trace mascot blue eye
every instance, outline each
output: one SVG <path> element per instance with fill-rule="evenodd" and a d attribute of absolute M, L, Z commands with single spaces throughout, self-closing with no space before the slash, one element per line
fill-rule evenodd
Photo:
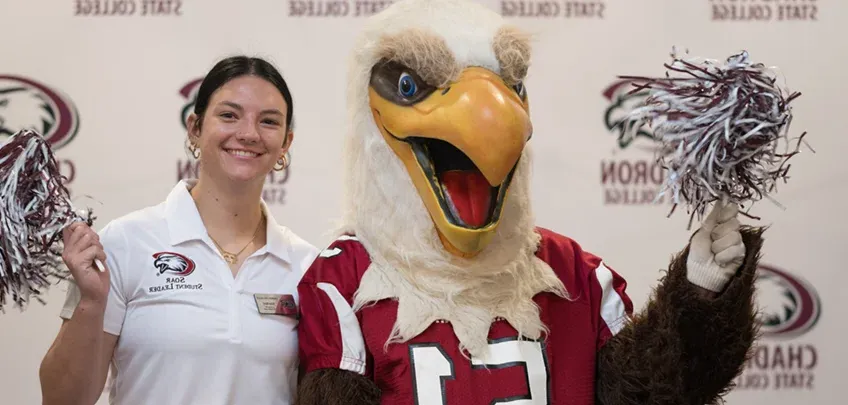
<path fill-rule="evenodd" d="M 398 83 L 398 88 L 399 92 L 402 96 L 407 98 L 411 97 L 415 95 L 417 90 L 417 85 L 411 75 L 407 73 L 403 73 L 400 77 Z"/>

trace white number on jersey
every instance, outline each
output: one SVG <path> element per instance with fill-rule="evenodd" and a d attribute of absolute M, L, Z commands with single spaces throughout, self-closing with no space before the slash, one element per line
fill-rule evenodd
<path fill-rule="evenodd" d="M 509 338 L 489 342 L 489 358 L 484 360 L 471 356 L 472 369 L 487 368 L 524 367 L 530 392 L 519 398 L 509 399 L 505 398 L 481 401 L 486 403 L 510 405 L 549 405 L 548 390 L 549 372 L 542 344 L 538 341 Z M 446 398 L 445 381 L 454 379 L 455 375 L 453 362 L 438 343 L 410 345 L 410 352 L 416 405 L 449 405 Z"/>

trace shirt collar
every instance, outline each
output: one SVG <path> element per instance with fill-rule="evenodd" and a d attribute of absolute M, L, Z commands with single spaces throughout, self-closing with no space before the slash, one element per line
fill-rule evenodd
<path fill-rule="evenodd" d="M 175 246 L 182 243 L 193 240 L 201 240 L 206 242 L 211 246 L 215 246 L 209 236 L 195 203 L 190 193 L 190 189 L 197 183 L 195 179 L 179 181 L 169 194 L 165 203 L 166 219 L 171 245 Z M 264 200 L 260 200 L 261 207 L 266 217 L 266 244 L 255 253 L 258 254 L 268 253 L 286 262 L 290 262 L 289 244 L 286 228 L 277 223 Z"/>
<path fill-rule="evenodd" d="M 288 237 L 287 229 L 278 223 L 269 209 L 265 201 L 260 199 L 261 208 L 265 214 L 266 220 L 266 243 L 264 247 L 260 248 L 261 253 L 267 252 L 285 262 L 291 263 L 290 249 L 292 244 Z"/>

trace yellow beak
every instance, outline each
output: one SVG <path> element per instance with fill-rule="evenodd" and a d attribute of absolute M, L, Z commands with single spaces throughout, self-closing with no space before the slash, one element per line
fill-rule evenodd
<path fill-rule="evenodd" d="M 434 91 L 420 102 L 410 105 L 397 104 L 384 98 L 371 86 L 370 91 L 370 104 L 375 121 L 385 140 L 403 162 L 435 224 L 441 239 L 447 250 L 459 256 L 470 257 L 480 252 L 494 235 L 514 168 L 532 131 L 527 102 L 513 89 L 507 86 L 497 74 L 483 68 L 473 67 L 464 70 L 456 82 Z M 438 166 L 456 162 L 440 162 L 436 156 L 429 156 L 432 151 L 423 140 L 440 140 L 448 143 L 463 153 L 471 162 L 494 190 L 489 193 L 481 192 L 478 198 L 492 198 L 491 211 L 485 224 L 477 227 L 465 225 L 451 211 L 450 200 L 437 176 Z"/>

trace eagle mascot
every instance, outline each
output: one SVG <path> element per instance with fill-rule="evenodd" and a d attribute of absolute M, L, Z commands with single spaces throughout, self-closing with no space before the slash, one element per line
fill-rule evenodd
<path fill-rule="evenodd" d="M 402 0 L 371 17 L 354 49 L 348 97 L 352 129 L 346 140 L 344 216 L 338 236 L 311 265 L 298 287 L 301 376 L 296 403 L 304 405 L 339 405 L 628 404 L 705 405 L 720 401 L 742 368 L 755 337 L 754 275 L 762 242 L 762 230 L 740 226 L 737 205 L 718 202 L 682 251 L 672 257 L 668 271 L 643 310 L 635 313 L 623 278 L 607 263 L 566 236 L 535 226 L 530 187 L 532 129 L 527 91 L 523 84 L 531 55 L 528 37 L 485 6 L 462 0 Z"/>

